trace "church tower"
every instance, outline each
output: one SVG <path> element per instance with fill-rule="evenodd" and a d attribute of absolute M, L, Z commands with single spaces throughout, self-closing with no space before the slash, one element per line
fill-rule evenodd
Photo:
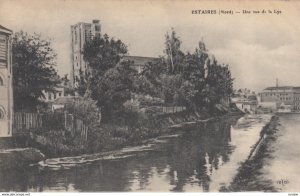
<path fill-rule="evenodd" d="M 11 137 L 12 135 L 12 131 L 13 109 L 13 99 L 12 78 L 12 57 L 11 50 L 12 52 L 11 43 L 11 39 L 12 31 L 0 25 L 0 137 Z"/>

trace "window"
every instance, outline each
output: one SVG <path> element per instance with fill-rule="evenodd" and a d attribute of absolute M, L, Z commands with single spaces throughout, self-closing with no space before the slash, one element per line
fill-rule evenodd
<path fill-rule="evenodd" d="M 0 86 L 1 86 L 5 85 L 3 84 L 3 80 L 1 76 L 0 77 Z"/>
<path fill-rule="evenodd" d="M 54 93 L 54 99 L 56 99 L 56 93 Z"/>
<path fill-rule="evenodd" d="M 59 96 L 60 98 L 62 93 L 60 92 L 59 92 Z"/>
<path fill-rule="evenodd" d="M 48 93 L 48 99 L 51 100 L 51 93 Z"/>
<path fill-rule="evenodd" d="M 75 27 L 74 31 L 75 35 L 75 43 L 77 43 L 77 32 Z"/>

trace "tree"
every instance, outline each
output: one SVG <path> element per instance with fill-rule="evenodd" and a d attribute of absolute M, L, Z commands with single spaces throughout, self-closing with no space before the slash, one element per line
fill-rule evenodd
<path fill-rule="evenodd" d="M 163 97 L 162 82 L 162 76 L 161 78 L 162 73 L 166 73 L 167 72 L 167 68 L 165 65 L 165 59 L 162 57 L 152 62 L 148 62 L 145 66 L 140 74 L 135 78 L 135 83 L 134 81 L 135 86 L 135 90 L 139 93 L 146 94 L 156 97 L 160 97 L 161 98 Z"/>
<path fill-rule="evenodd" d="M 80 95 L 84 95 L 84 91 L 89 91 L 91 95 L 91 98 L 97 101 L 97 105 L 103 113 L 103 121 L 111 119 L 114 112 L 119 111 L 123 109 L 123 105 L 127 100 L 131 99 L 131 94 L 134 89 L 134 79 L 137 74 L 137 72 L 131 68 L 132 62 L 126 61 L 121 61 L 122 57 L 127 53 L 127 46 L 120 40 L 110 39 L 108 35 L 98 36 L 94 38 L 85 45 L 83 53 L 85 61 L 88 63 L 89 67 L 86 71 L 86 75 L 81 74 L 83 77 L 78 81 L 81 81 L 77 89 L 81 89 Z"/>
<path fill-rule="evenodd" d="M 168 67 L 168 72 L 172 74 L 180 71 L 180 66 L 179 66 L 182 61 L 184 57 L 184 53 L 180 50 L 181 45 L 181 41 L 179 37 L 178 38 L 174 29 L 173 28 L 170 36 L 168 33 L 165 36 L 166 41 L 165 42 L 165 49 L 164 51 L 167 56 L 166 61 L 166 63 Z"/>
<path fill-rule="evenodd" d="M 68 74 L 66 74 L 61 78 L 61 82 L 64 88 L 65 94 L 68 95 L 72 95 L 76 94 L 74 92 L 73 86 L 72 88 L 70 81 L 68 77 Z"/>
<path fill-rule="evenodd" d="M 205 66 L 207 58 L 208 57 L 203 58 L 204 52 L 200 49 L 196 49 L 194 53 L 193 54 L 187 53 L 184 60 L 182 64 L 182 70 L 181 74 L 183 82 L 179 89 L 178 89 L 180 96 L 181 100 L 180 102 L 184 104 L 187 108 L 191 109 L 196 110 L 199 108 L 203 107 L 203 100 L 204 98 L 203 93 L 203 89 L 205 85 Z"/>
<path fill-rule="evenodd" d="M 214 58 L 211 63 L 209 63 L 207 70 L 206 85 L 207 99 L 206 99 L 209 106 L 211 107 L 216 104 L 226 100 L 230 97 L 233 92 L 233 78 L 232 80 L 230 69 L 229 71 L 228 65 L 226 66 L 220 66 Z"/>
<path fill-rule="evenodd" d="M 61 79 L 62 84 L 65 86 L 69 86 L 70 85 L 70 81 L 68 77 L 68 74 L 65 74 Z"/>
<path fill-rule="evenodd" d="M 165 103 L 185 106 L 191 110 L 196 110 L 206 108 L 204 107 L 211 108 L 217 104 L 229 99 L 229 98 L 232 93 L 232 84 L 233 80 L 228 66 L 220 66 L 215 59 L 211 60 L 207 49 L 204 42 L 200 41 L 194 53 L 183 53 L 180 48 L 181 44 L 181 40 L 176 34 L 176 33 L 172 28 L 172 35 L 166 34 L 165 49 L 164 51 L 166 55 L 159 64 L 149 64 L 141 74 L 148 80 L 143 81 L 147 87 L 155 87 L 162 92 L 162 97 L 165 101 Z"/>
<path fill-rule="evenodd" d="M 116 66 L 120 61 L 125 54 L 127 54 L 127 46 L 120 40 L 116 40 L 112 38 L 110 39 L 108 35 L 104 33 L 104 36 L 97 36 L 95 37 L 90 41 L 85 44 L 83 52 L 84 58 L 84 59 L 87 63 L 88 61 L 89 69 L 95 70 L 95 72 L 99 75 L 104 75 L 104 74 L 107 70 Z"/>
<path fill-rule="evenodd" d="M 90 75 L 88 71 L 82 71 L 82 69 L 80 69 L 79 72 L 79 76 L 77 76 L 76 75 L 75 80 L 76 86 L 75 84 L 74 90 L 79 94 L 77 95 L 84 96 L 86 92 L 88 89 L 88 84 Z"/>
<path fill-rule="evenodd" d="M 126 62 L 123 62 L 108 70 L 105 73 L 102 77 L 93 78 L 92 84 L 90 87 L 91 91 L 91 95 L 94 100 L 97 100 L 97 104 L 103 112 L 103 119 L 104 121 L 108 120 L 112 117 L 115 112 L 119 112 L 123 109 L 123 105 L 126 101 L 131 99 L 131 93 L 133 92 L 133 88 L 134 70 L 130 66 L 130 64 Z"/>
<path fill-rule="evenodd" d="M 36 110 L 37 105 L 42 104 L 39 100 L 43 95 L 42 91 L 54 91 L 54 89 L 60 82 L 59 76 L 53 66 L 55 66 L 55 62 L 56 54 L 51 47 L 51 43 L 41 38 L 41 35 L 37 34 L 30 35 L 22 31 L 14 34 L 12 45 L 13 73 L 14 97 L 14 104 L 15 110 Z"/>

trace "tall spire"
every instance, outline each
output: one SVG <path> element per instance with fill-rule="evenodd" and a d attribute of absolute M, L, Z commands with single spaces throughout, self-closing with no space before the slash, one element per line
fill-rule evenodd
<path fill-rule="evenodd" d="M 279 87 L 278 78 L 276 78 L 276 87 L 278 88 Z"/>

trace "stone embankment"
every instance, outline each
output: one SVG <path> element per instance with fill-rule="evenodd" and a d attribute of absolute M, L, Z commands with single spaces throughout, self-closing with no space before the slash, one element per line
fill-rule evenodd
<path fill-rule="evenodd" d="M 272 191 L 272 192 L 276 191 L 272 184 L 271 180 L 264 180 L 261 175 L 260 170 L 264 165 L 264 159 L 270 156 L 271 149 L 270 148 L 271 143 L 275 140 L 274 134 L 275 134 L 277 130 L 277 126 L 279 125 L 279 119 L 277 116 L 273 116 L 270 121 L 270 122 L 265 125 L 261 132 L 260 138 L 254 146 L 249 155 L 247 160 L 241 164 L 237 174 L 232 181 L 228 187 L 221 187 L 220 191 L 226 192 L 257 191 L 268 191 L 266 192 Z"/>

